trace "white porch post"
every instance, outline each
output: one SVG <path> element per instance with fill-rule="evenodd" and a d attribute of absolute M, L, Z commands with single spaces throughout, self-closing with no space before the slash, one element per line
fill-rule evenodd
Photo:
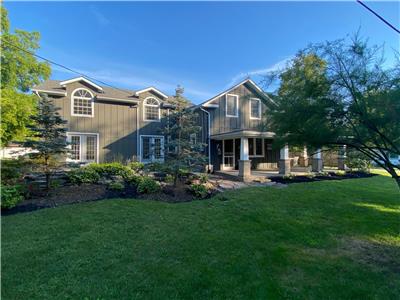
<path fill-rule="evenodd" d="M 346 158 L 346 145 L 342 145 L 339 150 L 338 153 L 338 169 L 341 170 L 345 170 L 346 168 L 345 162 Z"/>
<path fill-rule="evenodd" d="M 290 173 L 290 162 L 289 151 L 289 147 L 287 144 L 282 148 L 280 149 L 280 153 L 279 170 L 279 174 L 286 175 Z"/>
<path fill-rule="evenodd" d="M 299 159 L 299 165 L 303 167 L 307 167 L 308 165 L 308 159 L 307 148 L 308 147 L 304 146 L 303 151 L 300 156 Z"/>
<path fill-rule="evenodd" d="M 251 162 L 249 159 L 249 155 L 248 138 L 245 137 L 241 137 L 240 142 L 240 150 L 239 171 L 239 178 L 243 181 L 250 181 L 251 177 Z"/>
<path fill-rule="evenodd" d="M 317 151 L 313 154 L 312 165 L 312 171 L 314 172 L 318 172 L 322 171 L 323 168 L 322 153 L 320 148 L 316 150 Z"/>

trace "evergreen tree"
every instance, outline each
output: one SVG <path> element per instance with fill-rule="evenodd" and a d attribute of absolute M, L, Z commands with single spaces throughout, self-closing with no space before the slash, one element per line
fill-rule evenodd
<path fill-rule="evenodd" d="M 39 100 L 38 109 L 38 114 L 32 117 L 35 125 L 30 128 L 33 134 L 33 138 L 25 142 L 25 146 L 32 148 L 35 152 L 31 154 L 31 157 L 37 161 L 39 169 L 46 175 L 46 190 L 49 191 L 51 175 L 54 170 L 58 169 L 64 160 L 64 157 L 68 150 L 67 147 L 66 134 L 67 128 L 63 127 L 67 122 L 61 118 L 58 112 L 59 108 L 55 107 L 52 101 L 48 99 L 47 95 L 43 95 Z"/>
<path fill-rule="evenodd" d="M 174 184 L 176 185 L 181 170 L 193 171 L 197 168 L 203 168 L 206 161 L 206 157 L 204 154 L 204 150 L 205 144 L 199 142 L 199 135 L 201 128 L 198 123 L 198 114 L 189 108 L 190 103 L 183 95 L 184 89 L 178 85 L 175 96 L 168 99 L 168 103 L 172 105 L 174 108 L 172 112 L 167 118 L 166 126 L 162 133 L 166 136 L 165 151 L 166 165 L 170 172 L 174 178 Z"/>

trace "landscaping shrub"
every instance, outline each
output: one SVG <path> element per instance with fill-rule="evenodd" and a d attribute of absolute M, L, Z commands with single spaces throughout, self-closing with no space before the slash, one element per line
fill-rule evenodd
<path fill-rule="evenodd" d="M 134 174 L 129 175 L 126 179 L 125 177 L 126 182 L 132 185 L 138 185 L 143 176 L 139 175 L 132 173 Z"/>
<path fill-rule="evenodd" d="M 68 172 L 67 175 L 69 179 L 72 184 L 92 183 L 96 183 L 100 180 L 100 176 L 93 168 L 83 167 L 81 168 L 74 169 Z"/>
<path fill-rule="evenodd" d="M 121 182 L 113 182 L 108 185 L 109 190 L 110 189 L 116 191 L 120 191 L 124 190 L 125 187 L 123 183 Z"/>
<path fill-rule="evenodd" d="M 190 185 L 190 189 L 193 194 L 198 198 L 204 198 L 208 195 L 208 191 L 206 187 L 202 184 L 198 184 L 194 183 Z"/>
<path fill-rule="evenodd" d="M 141 177 L 141 178 L 138 184 L 137 191 L 140 193 L 155 193 L 159 191 L 160 190 L 160 186 L 158 182 L 153 179 L 149 177 Z"/>
<path fill-rule="evenodd" d="M 1 207 L 4 208 L 11 208 L 15 206 L 20 202 L 24 200 L 23 192 L 23 188 L 21 185 L 5 186 L 4 185 L 0 187 L 1 189 Z"/>
<path fill-rule="evenodd" d="M 208 175 L 206 174 L 200 174 L 199 179 L 200 183 L 204 183 L 203 184 L 207 183 L 208 179 Z"/>
<path fill-rule="evenodd" d="M 17 158 L 19 159 L 5 159 L 1 160 L 1 181 L 3 184 L 12 185 L 18 182 L 18 181 L 22 181 L 24 176 L 27 171 L 29 165 L 28 161 L 22 158 Z"/>
<path fill-rule="evenodd" d="M 96 172 L 102 177 L 121 176 L 125 179 L 125 178 L 129 178 L 129 177 L 133 172 L 129 167 L 125 166 L 121 163 L 117 162 L 112 162 L 114 163 L 94 163 L 87 165 L 89 166 L 83 167 L 86 169 L 90 169 Z"/>
<path fill-rule="evenodd" d="M 351 168 L 352 169 L 357 169 L 364 172 L 368 173 L 372 166 L 371 160 L 363 154 L 356 151 L 349 151 L 347 154 L 346 163 L 347 167 Z"/>
<path fill-rule="evenodd" d="M 133 170 L 133 171 L 137 173 L 138 172 L 144 169 L 144 164 L 140 162 L 130 162 L 128 165 L 129 168 Z"/>

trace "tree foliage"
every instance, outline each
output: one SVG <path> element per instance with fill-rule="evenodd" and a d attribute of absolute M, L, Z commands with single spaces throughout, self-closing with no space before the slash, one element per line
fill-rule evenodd
<path fill-rule="evenodd" d="M 163 134 L 167 137 L 165 145 L 165 150 L 166 164 L 171 173 L 174 178 L 174 184 L 176 184 L 178 178 L 181 170 L 193 171 L 196 167 L 200 168 L 204 167 L 206 160 L 204 153 L 205 144 L 198 142 L 199 138 L 196 138 L 197 142 L 195 144 L 191 139 L 191 135 L 195 134 L 197 137 L 201 129 L 198 123 L 198 114 L 189 108 L 190 103 L 183 95 L 183 88 L 178 87 L 176 90 L 176 95 L 168 99 L 169 104 L 174 107 L 171 114 L 167 118 Z"/>
<path fill-rule="evenodd" d="M 26 94 L 33 86 L 39 84 L 41 81 L 49 78 L 51 70 L 47 62 L 40 62 L 30 53 L 35 53 L 39 48 L 40 33 L 36 32 L 29 32 L 17 29 L 11 34 L 8 17 L 6 9 L 2 5 L 1 10 L 1 111 L 2 124 L 1 137 L 1 147 L 13 140 L 21 140 L 28 132 L 27 128 L 31 123 L 30 116 L 35 113 L 36 100 L 34 96 Z"/>
<path fill-rule="evenodd" d="M 388 153 L 400 154 L 400 66 L 398 62 L 392 67 L 385 67 L 382 47 L 368 45 L 368 42 L 356 35 L 350 41 L 345 39 L 313 45 L 299 52 L 287 67 L 277 75 L 281 83 L 274 97 L 276 104 L 271 110 L 268 120 L 268 125 L 278 134 L 280 143 L 288 143 L 294 145 L 308 145 L 315 148 L 319 148 L 323 146 L 335 149 L 341 145 L 346 145 L 350 150 L 355 149 L 388 171 L 400 186 L 399 177 L 396 172 L 400 170 L 400 166 L 391 164 Z"/>
<path fill-rule="evenodd" d="M 35 125 L 30 129 L 33 133 L 33 138 L 25 142 L 25 146 L 30 147 L 36 151 L 30 155 L 38 164 L 40 171 L 44 173 L 46 177 L 46 186 L 48 191 L 50 187 L 50 180 L 52 172 L 58 169 L 60 165 L 65 161 L 65 157 L 63 157 L 68 151 L 67 147 L 66 134 L 67 129 L 63 126 L 68 122 L 62 119 L 58 112 L 59 108 L 55 107 L 52 101 L 45 95 L 39 100 L 38 114 L 33 117 Z"/>

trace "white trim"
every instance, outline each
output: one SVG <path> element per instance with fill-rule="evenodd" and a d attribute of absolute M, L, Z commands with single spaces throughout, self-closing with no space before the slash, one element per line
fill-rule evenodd
<path fill-rule="evenodd" d="M 270 138 L 274 138 L 276 133 L 270 132 L 253 131 L 249 130 L 239 130 L 237 131 L 230 132 L 226 133 L 218 134 L 211 135 L 211 139 L 219 140 L 235 138 L 240 138 L 244 136 L 247 137 L 255 137 Z"/>
<path fill-rule="evenodd" d="M 63 86 L 68 85 L 66 84 L 72 83 L 78 81 L 83 81 L 92 86 L 101 91 L 103 91 L 103 89 L 102 87 L 87 79 L 83 77 L 77 77 L 72 79 L 60 82 L 60 85 Z"/>
<path fill-rule="evenodd" d="M 159 162 L 164 162 L 165 157 L 164 144 L 164 136 L 162 135 L 140 135 L 140 162 L 146 163 Z M 142 158 L 143 148 L 143 137 L 148 137 L 153 139 L 156 138 L 160 138 L 161 140 L 161 148 L 162 158 L 160 159 L 154 159 L 154 154 L 151 154 L 151 159 L 149 160 L 145 160 Z"/>
<path fill-rule="evenodd" d="M 253 120 L 261 120 L 262 109 L 261 104 L 261 100 L 258 98 L 250 98 L 249 105 L 250 119 Z M 252 100 L 256 100 L 258 101 L 259 117 L 252 117 L 252 109 L 251 102 Z"/>
<path fill-rule="evenodd" d="M 237 118 L 239 115 L 239 96 L 234 94 L 226 94 L 225 99 L 225 112 L 226 112 L 225 116 L 228 117 L 233 117 Z M 228 105 L 228 96 L 231 96 L 236 97 L 236 114 L 234 115 L 230 115 L 229 116 L 227 107 Z"/>
<path fill-rule="evenodd" d="M 32 89 L 33 92 L 41 93 L 45 93 L 58 95 L 67 96 L 67 93 L 65 92 L 56 91 L 46 90 Z"/>
<path fill-rule="evenodd" d="M 262 154 L 258 154 L 252 155 L 250 153 L 250 141 L 248 142 L 249 148 L 249 156 L 250 158 L 263 157 L 265 156 L 265 143 L 264 138 L 256 137 L 249 137 L 246 139 L 252 139 L 254 140 L 253 145 L 253 149 L 255 153 L 257 153 L 256 148 L 256 139 L 261 139 L 262 143 Z"/>
<path fill-rule="evenodd" d="M 89 117 L 93 118 L 94 116 L 94 97 L 93 93 L 89 90 L 85 88 L 80 88 L 82 87 L 75 89 L 71 94 L 70 100 L 71 106 L 71 116 L 82 117 Z M 88 92 L 91 96 L 91 107 L 92 111 L 91 115 L 79 114 L 75 114 L 74 111 L 74 95 L 77 90 L 84 90 Z M 79 98 L 83 98 L 81 97 L 76 97 Z"/>
<path fill-rule="evenodd" d="M 71 140 L 71 136 L 96 136 L 96 158 L 95 162 L 99 163 L 99 133 L 78 132 L 77 132 L 68 132 L 66 133 L 67 137 L 67 141 L 69 141 Z M 83 161 L 82 158 L 83 149 L 82 144 L 83 140 L 84 139 L 80 138 L 80 160 L 73 160 L 67 157 L 66 161 L 69 162 L 81 162 L 85 163 L 86 162 L 91 162 L 89 161 Z"/>
<path fill-rule="evenodd" d="M 157 93 L 163 97 L 166 98 L 168 98 L 168 95 L 165 94 L 159 90 L 154 87 L 150 87 L 140 90 L 136 91 L 135 93 L 137 96 L 142 93 L 149 91 L 153 91 Z"/>
<path fill-rule="evenodd" d="M 160 102 L 157 98 L 150 96 L 146 98 L 145 98 L 143 102 L 143 120 L 146 122 L 160 122 L 161 120 L 161 113 Z M 159 108 L 158 109 L 158 118 L 157 120 L 147 119 L 146 116 L 146 106 L 155 107 Z M 149 98 L 156 100 L 158 103 L 157 107 L 156 105 L 146 104 L 146 102 Z"/>
<path fill-rule="evenodd" d="M 218 108 L 219 106 L 219 104 L 206 104 L 204 105 L 203 106 L 203 107 L 208 108 Z"/>

